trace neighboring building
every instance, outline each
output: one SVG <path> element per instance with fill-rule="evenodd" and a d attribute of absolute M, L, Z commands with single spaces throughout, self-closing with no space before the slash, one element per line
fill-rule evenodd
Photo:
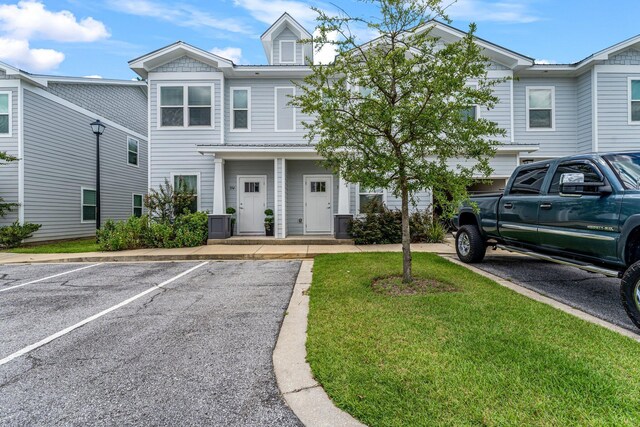
<path fill-rule="evenodd" d="M 391 208 L 400 206 L 399 200 L 385 190 L 367 190 L 345 182 L 317 164 L 319 158 L 312 145 L 307 143 L 302 122 L 311 119 L 286 103 L 296 90 L 291 81 L 299 81 L 311 72 L 307 62 L 313 58 L 313 46 L 299 42 L 312 35 L 288 14 L 284 14 L 261 37 L 269 65 L 237 65 L 226 59 L 182 42 L 178 42 L 131 61 L 129 66 L 149 83 L 149 187 L 156 187 L 166 179 L 177 184 L 181 179 L 196 190 L 199 209 L 222 215 L 229 206 L 237 209 L 237 231 L 241 234 L 263 234 L 264 209 L 275 210 L 276 237 L 309 234 L 332 234 L 334 214 L 358 214 L 361 205 L 373 199 L 382 200 Z M 495 87 L 498 103 L 492 111 L 475 107 L 475 115 L 497 122 L 507 132 L 492 163 L 494 170 L 492 186 L 477 184 L 473 190 L 503 187 L 514 169 L 523 161 L 546 159 L 592 151 L 638 149 L 640 140 L 640 36 L 597 53 L 578 63 L 569 65 L 536 65 L 533 59 L 480 39 L 478 43 L 489 59 L 488 74 L 490 78 L 514 78 Z M 460 39 L 466 33 L 436 21 L 433 33 L 445 43 Z M 429 192 L 419 194 L 416 209 L 430 208 L 432 198 Z"/>
<path fill-rule="evenodd" d="M 21 159 L 17 162 L 0 166 L 0 193 L 5 200 L 19 203 L 20 207 L 0 221 L 1 226 L 17 220 L 42 224 L 42 228 L 33 237 L 33 241 L 51 240 L 90 236 L 95 234 L 95 201 L 96 141 L 89 125 L 98 118 L 108 127 L 101 138 L 101 217 L 103 222 L 107 219 L 125 219 L 134 214 L 142 214 L 142 198 L 147 192 L 148 155 L 147 150 L 147 86 L 145 82 L 60 77 L 33 75 L 0 62 L 0 149 Z"/>

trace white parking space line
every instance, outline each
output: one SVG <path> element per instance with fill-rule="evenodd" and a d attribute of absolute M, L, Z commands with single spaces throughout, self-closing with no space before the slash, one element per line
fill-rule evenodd
<path fill-rule="evenodd" d="M 203 262 L 181 273 L 176 276 L 150 288 L 120 303 L 100 312 L 64 329 L 18 351 L 0 360 L 0 365 L 3 365 L 11 361 L 16 358 L 28 353 L 61 337 L 68 333 L 89 323 L 109 313 L 127 305 L 136 300 L 173 282 L 185 276 L 208 263 L 209 262 Z"/>
<path fill-rule="evenodd" d="M 0 289 L 0 293 L 3 292 L 33 284 L 49 280 L 58 277 L 73 273 L 79 271 L 102 265 L 104 263 L 99 263 L 90 265 L 79 268 L 72 270 L 60 273 L 50 276 L 25 283 L 6 288 Z"/>

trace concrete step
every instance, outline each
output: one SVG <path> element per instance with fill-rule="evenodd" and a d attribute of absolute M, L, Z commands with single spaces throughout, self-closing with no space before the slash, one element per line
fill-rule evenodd
<path fill-rule="evenodd" d="M 250 236 L 245 237 L 239 236 L 235 236 L 228 239 L 208 239 L 208 245 L 293 245 L 354 245 L 354 241 L 350 239 L 339 239 L 324 237 L 290 237 L 283 239 L 276 239 L 272 237 Z"/>

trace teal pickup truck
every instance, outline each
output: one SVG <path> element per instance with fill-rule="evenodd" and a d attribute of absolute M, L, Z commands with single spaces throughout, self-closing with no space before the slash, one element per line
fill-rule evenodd
<path fill-rule="evenodd" d="M 550 261 L 569 265 L 593 272 L 621 278 L 621 299 L 626 311 L 636 326 L 640 327 L 640 152 L 580 155 L 524 165 L 516 168 L 503 193 L 471 197 L 471 204 L 462 207 L 455 219 L 457 256 L 465 263 L 480 263 L 488 247 L 497 247 Z"/>

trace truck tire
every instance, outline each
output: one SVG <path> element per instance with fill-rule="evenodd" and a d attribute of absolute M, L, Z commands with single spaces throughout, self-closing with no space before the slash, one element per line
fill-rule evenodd
<path fill-rule="evenodd" d="M 640 328 L 640 261 L 630 266 L 623 275 L 621 282 L 620 292 L 622 303 L 629 317 L 636 326 Z"/>
<path fill-rule="evenodd" d="M 478 229 L 475 225 L 465 225 L 460 228 L 456 235 L 456 250 L 458 258 L 465 263 L 478 263 L 482 261 L 486 252 L 486 245 L 484 240 Z"/>

